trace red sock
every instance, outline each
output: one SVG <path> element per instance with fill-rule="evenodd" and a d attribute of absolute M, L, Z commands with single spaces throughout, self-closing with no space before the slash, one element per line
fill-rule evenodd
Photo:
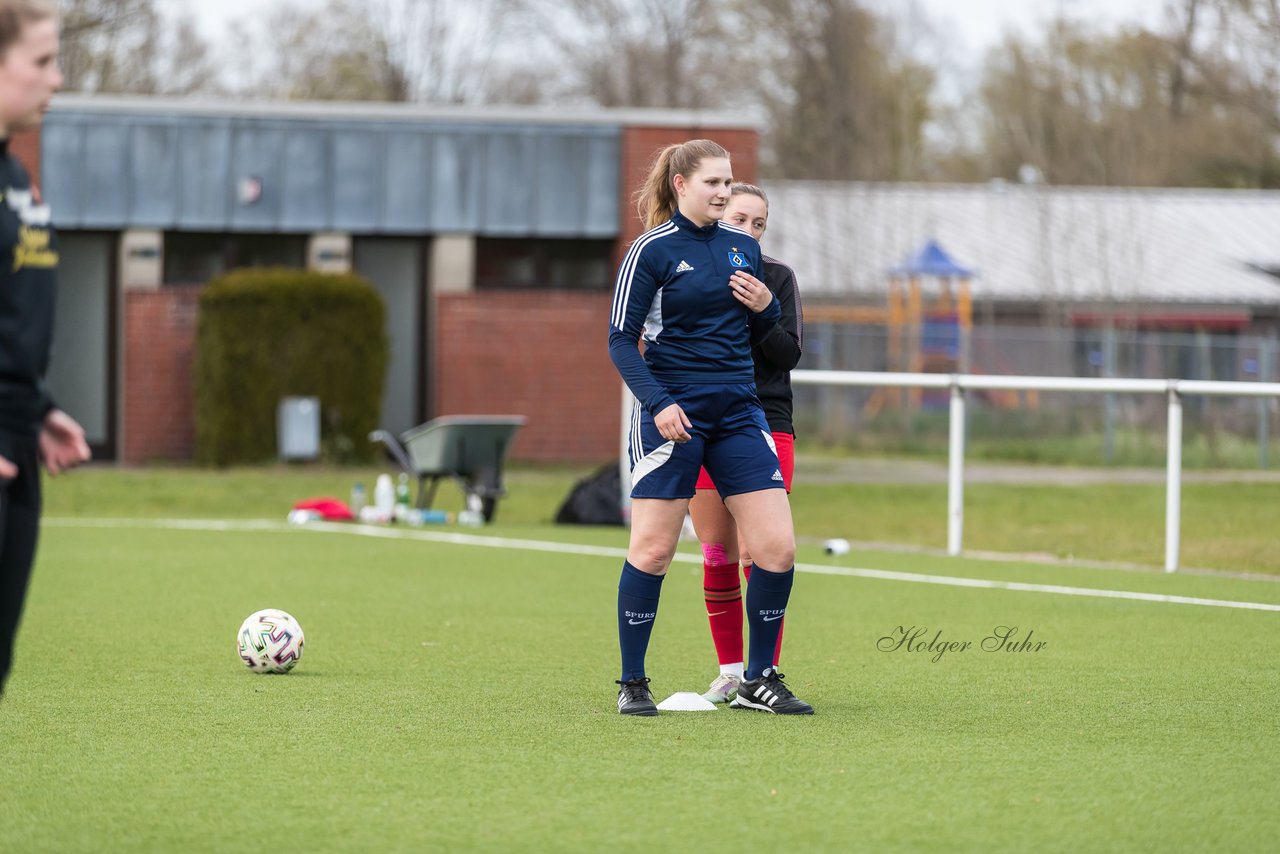
<path fill-rule="evenodd" d="M 704 563 L 704 598 L 707 609 L 711 632 L 720 665 L 743 662 L 743 613 L 741 588 L 738 578 L 738 563 L 715 565 Z"/>
<path fill-rule="evenodd" d="M 779 631 L 774 653 L 773 663 L 775 668 L 779 665 L 783 634 L 785 626 L 785 617 L 779 626 Z M 749 563 L 742 566 L 742 571 L 745 581 L 749 582 L 752 564 Z M 705 563 L 704 565 L 704 578 L 705 576 Z"/>

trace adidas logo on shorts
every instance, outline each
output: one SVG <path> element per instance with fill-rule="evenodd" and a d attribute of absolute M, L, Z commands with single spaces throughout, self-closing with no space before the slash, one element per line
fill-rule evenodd
<path fill-rule="evenodd" d="M 682 260 L 677 267 L 675 271 L 676 273 L 680 273 L 692 271 L 695 269 L 686 261 Z"/>
<path fill-rule="evenodd" d="M 773 474 L 771 479 L 774 481 L 784 481 L 784 479 L 780 471 L 781 470 L 775 470 L 774 474 Z"/>

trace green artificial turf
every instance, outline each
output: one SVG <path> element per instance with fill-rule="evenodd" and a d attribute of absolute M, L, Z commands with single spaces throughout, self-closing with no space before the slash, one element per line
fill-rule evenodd
<path fill-rule="evenodd" d="M 303 851 L 619 851 L 735 848 L 757 833 L 767 849 L 846 851 L 1267 850 L 1279 832 L 1280 710 L 1280 613 L 948 586 L 813 572 L 856 568 L 1278 603 L 1280 588 L 1274 581 L 951 559 L 858 550 L 835 560 L 805 545 L 787 622 L 782 671 L 818 714 L 799 719 L 725 710 L 631 719 L 616 714 L 617 641 L 614 608 L 623 530 L 552 527 L 527 518 L 514 494 L 509 522 L 480 530 L 426 529 L 425 537 L 460 533 L 485 537 L 457 544 L 301 528 L 202 530 L 155 528 L 148 519 L 106 528 L 64 514 L 47 524 L 0 724 L 0 851 L 237 851 L 270 845 Z M 697 568 L 687 545 L 666 581 L 648 662 L 656 695 L 703 688 L 715 672 Z M 285 608 L 298 617 L 308 636 L 303 661 L 286 676 L 253 675 L 237 660 L 234 635 L 242 618 L 263 607 Z M 899 625 L 973 646 L 943 653 L 892 648 Z M 1037 651 L 983 651 L 980 643 L 1003 625 L 1046 645 Z M 181 505 L 213 501 L 203 473 L 169 487 Z M 156 516 L 123 498 L 110 516 Z M 568 544 L 563 548 L 522 546 L 515 537 Z M 580 554 L 576 542 L 605 552 Z"/>

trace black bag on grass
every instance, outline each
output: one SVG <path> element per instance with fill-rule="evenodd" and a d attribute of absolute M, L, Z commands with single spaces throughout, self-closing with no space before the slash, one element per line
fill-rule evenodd
<path fill-rule="evenodd" d="M 624 525 L 621 508 L 621 480 L 618 462 L 611 462 L 602 466 L 591 475 L 577 482 L 558 510 L 554 521 L 559 524 L 606 525 Z"/>

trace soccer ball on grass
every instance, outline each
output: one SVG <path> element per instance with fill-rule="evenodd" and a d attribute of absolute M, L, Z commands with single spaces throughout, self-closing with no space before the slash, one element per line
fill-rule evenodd
<path fill-rule="evenodd" d="M 242 624 L 237 635 L 238 654 L 244 663 L 253 671 L 259 673 L 288 673 L 297 663 L 303 654 L 304 638 L 302 628 L 296 619 L 285 611 L 274 609 L 264 609 L 251 614 Z"/>

